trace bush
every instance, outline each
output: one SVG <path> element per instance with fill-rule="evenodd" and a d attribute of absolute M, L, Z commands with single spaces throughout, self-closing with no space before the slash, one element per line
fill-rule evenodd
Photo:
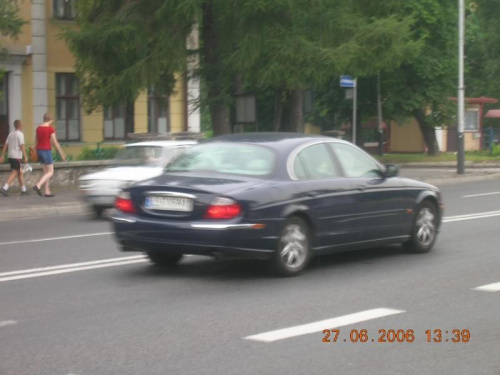
<path fill-rule="evenodd" d="M 120 150 L 120 147 L 116 147 L 112 146 L 113 147 L 98 147 L 94 148 L 86 147 L 83 148 L 81 153 L 78 155 L 77 160 L 106 160 L 113 159 L 118 151 Z"/>
<path fill-rule="evenodd" d="M 496 144 L 498 145 L 494 145 L 493 147 L 491 156 L 498 157 L 500 157 L 500 144 Z"/>
<path fill-rule="evenodd" d="M 58 150 L 52 149 L 52 157 L 54 162 L 60 162 L 62 161 L 61 157 L 57 151 Z M 73 155 L 69 155 L 67 153 L 66 157 L 66 160 L 69 161 L 73 160 Z"/>

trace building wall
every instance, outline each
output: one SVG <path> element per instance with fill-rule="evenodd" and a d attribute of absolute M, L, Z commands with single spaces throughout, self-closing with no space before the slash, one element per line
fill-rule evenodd
<path fill-rule="evenodd" d="M 63 27 L 76 27 L 74 22 L 57 20 L 53 18 L 53 0 L 34 0 L 20 2 L 20 13 L 24 20 L 31 21 L 33 7 L 41 6 L 45 11 L 45 31 L 38 29 L 39 24 L 27 22 L 18 39 L 14 40 L 0 36 L 0 42 L 2 46 L 6 46 L 9 52 L 24 56 L 24 60 L 19 70 L 21 74 L 20 84 L 22 93 L 22 104 L 19 112 L 22 118 L 27 145 L 33 145 L 36 126 L 42 122 L 40 111 L 41 106 L 55 117 L 56 111 L 56 90 L 55 85 L 56 73 L 73 73 L 75 69 L 75 59 L 60 36 Z M 84 146 L 95 147 L 99 142 L 105 145 L 119 145 L 124 141 L 109 141 L 103 142 L 103 132 L 104 122 L 102 108 L 87 115 L 80 104 L 80 142 L 64 142 L 65 153 L 75 155 L 79 154 Z M 170 132 L 186 131 L 187 127 L 186 84 L 182 76 L 178 76 L 175 92 L 170 97 L 170 112 L 169 116 Z M 144 133 L 148 132 L 148 111 L 147 92 L 142 92 L 136 100 L 134 110 L 135 133 Z M 33 50 L 32 45 L 35 37 L 38 51 L 40 45 L 45 45 L 41 42 L 44 34 L 46 38 L 42 42 L 46 42 L 46 63 L 41 59 L 36 60 L 38 73 L 34 73 L 32 54 Z M 38 88 L 37 97 L 40 90 L 40 80 L 44 81 L 46 76 L 46 89 L 47 99 L 45 104 L 38 98 L 36 104 L 34 98 L 34 86 Z M 0 62 L 0 67 L 10 67 Z M 10 118 L 8 122 L 13 122 L 14 118 Z M 40 66 L 44 68 L 40 73 Z M 9 107 L 9 116 L 12 116 Z"/>
<path fill-rule="evenodd" d="M 416 120 L 412 119 L 401 125 L 391 121 L 390 132 L 390 152 L 425 152 L 425 146 L 423 137 L 418 124 Z"/>
<path fill-rule="evenodd" d="M 480 132 L 464 132 L 464 147 L 465 151 L 476 151 L 481 149 L 480 146 Z"/>

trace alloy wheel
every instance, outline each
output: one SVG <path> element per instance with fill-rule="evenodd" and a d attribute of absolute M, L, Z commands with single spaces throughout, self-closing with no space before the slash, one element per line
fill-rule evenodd
<path fill-rule="evenodd" d="M 290 224 L 285 227 L 283 236 L 281 238 L 281 249 L 280 255 L 284 263 L 288 268 L 293 269 L 301 268 L 307 259 L 308 247 L 308 238 L 303 228 L 297 224 Z"/>
<path fill-rule="evenodd" d="M 432 244 L 435 238 L 437 230 L 435 223 L 435 216 L 431 209 L 426 206 L 419 211 L 416 222 L 416 237 L 421 246 L 426 247 Z"/>

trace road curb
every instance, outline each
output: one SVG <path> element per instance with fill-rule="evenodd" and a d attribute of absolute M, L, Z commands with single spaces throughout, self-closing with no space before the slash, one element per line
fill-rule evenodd
<path fill-rule="evenodd" d="M 412 169 L 410 168 L 419 169 L 423 168 L 428 169 L 444 169 L 442 168 L 451 169 L 457 169 L 457 162 L 443 162 L 427 163 L 421 162 L 423 163 L 393 163 L 402 168 L 405 168 Z M 466 162 L 464 167 L 476 170 L 485 169 L 500 169 L 500 163 L 493 163 L 489 162 L 483 163 L 476 163 Z"/>
<path fill-rule="evenodd" d="M 89 212 L 87 205 L 80 203 L 73 203 L 64 205 L 44 206 L 36 206 L 27 208 L 5 209 L 0 210 L 0 221 L 10 220 L 15 219 L 38 218 L 49 216 L 67 215 L 78 214 L 84 214 Z"/>
<path fill-rule="evenodd" d="M 441 186 L 458 184 L 463 183 L 479 181 L 500 179 L 500 173 L 496 173 L 494 174 L 474 176 L 458 176 L 450 178 L 432 178 L 426 179 L 421 181 L 437 186 Z"/>

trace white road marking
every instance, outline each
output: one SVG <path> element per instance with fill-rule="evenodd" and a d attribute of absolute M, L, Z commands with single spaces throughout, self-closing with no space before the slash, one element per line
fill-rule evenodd
<path fill-rule="evenodd" d="M 67 236 L 55 237 L 38 239 L 30 240 L 12 241 L 8 242 L 0 242 L 0 246 L 3 245 L 21 244 L 28 243 L 44 242 L 49 241 L 63 240 L 67 239 L 82 238 L 99 236 L 110 235 L 114 233 L 115 232 L 102 232 L 100 233 L 94 233 L 77 235 Z"/>
<path fill-rule="evenodd" d="M 17 321 L 13 320 L 7 320 L 3 321 L 0 321 L 0 328 L 9 326 L 16 325 L 17 323 Z"/>
<path fill-rule="evenodd" d="M 331 329 L 379 318 L 396 314 L 404 313 L 406 311 L 384 308 L 377 308 L 334 318 L 297 326 L 277 330 L 254 335 L 245 337 L 243 339 L 268 343 L 276 341 L 304 335 L 312 333 L 321 332 L 325 329 Z"/>
<path fill-rule="evenodd" d="M 496 195 L 500 194 L 500 192 L 489 192 L 491 193 L 476 194 L 470 195 L 466 195 L 462 197 L 464 198 L 468 198 L 479 197 L 483 196 Z"/>
<path fill-rule="evenodd" d="M 78 263 L 74 263 L 62 265 L 36 268 L 0 273 L 0 278 L 8 276 L 12 276 L 22 274 L 34 273 L 50 271 L 62 269 L 83 267 L 84 266 L 88 266 L 101 264 L 112 263 L 120 262 L 146 258 L 142 255 L 135 255 L 137 256 L 132 256 L 115 258 L 111 258 L 93 261 L 82 262 Z"/>
<path fill-rule="evenodd" d="M 485 285 L 472 289 L 474 290 L 492 292 L 496 292 L 500 291 L 500 282 L 496 283 Z"/>
<path fill-rule="evenodd" d="M 470 220 L 486 218 L 498 216 L 500 216 L 500 211 L 490 211 L 492 212 L 487 212 L 471 214 L 454 216 L 446 217 L 443 218 L 443 223 L 459 221 Z"/>
<path fill-rule="evenodd" d="M 136 257 L 128 257 L 111 259 L 100 261 L 80 263 L 44 268 L 45 270 L 36 269 L 16 271 L 0 274 L 0 282 L 5 282 L 23 279 L 33 278 L 53 275 L 76 272 L 80 271 L 96 269 L 119 266 L 141 263 L 149 261 L 143 256 L 138 256 Z"/>

